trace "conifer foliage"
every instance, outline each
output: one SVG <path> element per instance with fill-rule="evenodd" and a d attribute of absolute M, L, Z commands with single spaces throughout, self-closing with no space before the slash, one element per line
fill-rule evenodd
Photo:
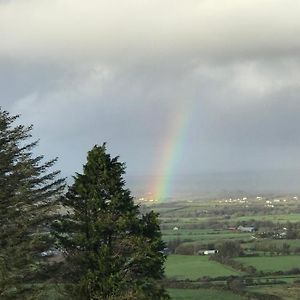
<path fill-rule="evenodd" d="M 74 183 L 64 199 L 64 205 L 68 207 L 70 212 L 68 216 L 64 216 L 61 223 L 59 236 L 67 254 L 68 276 L 69 282 L 81 287 L 76 291 L 80 299 L 101 299 L 105 300 L 122 299 L 156 300 L 161 299 L 169 299 L 159 282 L 163 277 L 163 265 L 165 258 L 163 251 L 164 245 L 162 241 L 157 216 L 153 211 L 141 216 L 138 206 L 134 202 L 129 190 L 125 188 L 125 182 L 123 178 L 125 171 L 125 165 L 119 161 L 118 157 L 113 158 L 107 153 L 105 143 L 101 146 L 96 146 L 88 153 L 87 162 L 83 170 L 83 174 L 76 174 Z"/>
<path fill-rule="evenodd" d="M 47 249 L 48 245 L 45 238 L 44 242 L 37 233 L 50 216 L 54 203 L 58 200 L 58 196 L 64 189 L 64 179 L 58 178 L 60 171 L 50 171 L 57 159 L 54 159 L 43 163 L 43 156 L 34 156 L 32 152 L 37 145 L 38 141 L 31 141 L 31 134 L 32 126 L 15 125 L 19 116 L 12 116 L 6 111 L 0 109 L 0 298 L 6 299 L 10 298 L 5 293 L 8 287 L 13 286 L 16 291 L 16 286 L 21 285 L 32 279 L 34 272 L 31 270 L 38 267 L 33 267 L 33 263 L 40 252 Z"/>

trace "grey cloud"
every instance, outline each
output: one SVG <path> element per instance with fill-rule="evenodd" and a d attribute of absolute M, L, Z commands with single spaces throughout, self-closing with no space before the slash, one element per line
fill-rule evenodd
<path fill-rule="evenodd" d="M 66 1 L 31 0 L 0 2 L 0 71 L 1 105 L 14 113 L 22 113 L 22 122 L 35 124 L 35 135 L 42 138 L 39 151 L 50 157 L 60 155 L 60 166 L 67 175 L 78 171 L 86 153 L 93 144 L 107 141 L 111 152 L 126 161 L 130 173 L 147 174 L 156 173 L 163 168 L 159 164 L 161 151 L 170 138 L 172 119 L 180 107 L 184 107 L 189 116 L 181 153 L 175 173 L 194 173 L 211 170 L 234 170 L 267 168 L 300 168 L 299 158 L 300 140 L 298 136 L 300 106 L 298 98 L 300 85 L 300 61 L 299 52 L 300 14 L 298 1 L 225 1 L 162 1 Z"/>
<path fill-rule="evenodd" d="M 249 62 L 239 65 L 208 65 L 191 69 L 179 66 L 164 70 L 142 66 L 119 70 L 103 68 L 99 65 L 81 68 L 68 76 L 62 76 L 54 88 L 32 93 L 15 101 L 12 110 L 16 112 L 22 112 L 24 121 L 36 123 L 36 134 L 42 137 L 42 150 L 52 154 L 63 153 L 64 168 L 74 172 L 78 168 L 79 162 L 74 165 L 74 157 L 78 156 L 84 159 L 85 153 L 93 144 L 108 141 L 115 154 L 121 154 L 122 158 L 128 162 L 129 171 L 140 173 L 146 172 L 151 173 L 158 159 L 157 155 L 168 138 L 172 114 L 181 103 L 188 105 L 192 111 L 183 148 L 182 164 L 181 168 L 195 172 L 205 169 L 248 168 L 256 161 L 257 166 L 287 165 L 286 157 L 274 163 L 274 157 L 285 156 L 284 152 L 291 151 L 290 162 L 296 157 L 296 151 L 300 146 L 296 128 L 299 128 L 297 115 L 300 109 L 297 99 L 299 89 L 296 82 L 286 80 L 287 84 L 280 83 L 279 86 L 263 92 L 255 86 L 261 82 L 253 82 L 246 88 L 239 86 L 240 82 L 236 78 L 248 76 L 266 78 L 267 83 L 262 84 L 268 87 L 284 80 L 286 72 L 282 73 L 282 66 L 272 67 L 259 65 L 248 71 Z M 268 154 L 268 159 L 262 157 Z M 272 77 L 268 75 L 272 70 Z M 291 69 L 290 73 L 297 72 Z"/>
<path fill-rule="evenodd" d="M 299 55 L 299 35 L 300 31 L 299 16 L 300 4 L 295 0 L 281 1 L 242 1 L 234 0 L 222 2 L 215 0 L 198 1 L 190 0 L 182 2 L 168 0 L 162 1 L 139 1 L 135 0 L 119 1 L 101 1 L 91 0 L 83 2 L 78 0 L 70 1 L 31 0 L 27 1 L 13 1 L 0 5 L 0 34 L 2 38 L 0 49 L 0 55 L 20 59 L 43 60 L 49 58 L 56 60 L 68 60 L 73 61 L 95 59 L 106 61 L 132 62 L 145 59 L 154 60 L 164 57 L 170 59 L 184 57 L 194 58 L 262 56 Z"/>

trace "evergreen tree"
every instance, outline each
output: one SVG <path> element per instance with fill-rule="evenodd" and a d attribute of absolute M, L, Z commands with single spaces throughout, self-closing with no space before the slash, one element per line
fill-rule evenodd
<path fill-rule="evenodd" d="M 81 299 L 128 299 L 153 299 L 170 299 L 158 281 L 163 278 L 163 265 L 165 258 L 163 251 L 164 245 L 162 241 L 157 216 L 153 211 L 141 216 L 138 206 L 134 202 L 129 190 L 125 188 L 125 182 L 122 176 L 125 172 L 125 165 L 119 161 L 117 157 L 113 158 L 107 153 L 105 143 L 101 146 L 95 146 L 88 154 L 87 161 L 82 174 L 76 174 L 74 183 L 70 188 L 64 200 L 64 205 L 69 206 L 70 213 L 68 217 L 63 217 L 59 235 L 67 254 L 68 277 L 70 281 L 80 288 L 76 291 Z"/>
<path fill-rule="evenodd" d="M 53 206 L 58 199 L 58 195 L 64 190 L 64 179 L 58 179 L 59 171 L 49 171 L 57 161 L 54 159 L 43 163 L 43 156 L 34 156 L 32 152 L 37 145 L 38 141 L 31 141 L 31 134 L 32 126 L 14 125 L 19 116 L 12 116 L 6 111 L 0 109 L 0 298 L 8 299 L 9 296 L 5 294 L 8 289 L 18 292 L 18 288 L 28 281 L 32 281 L 39 268 L 37 263 L 40 252 L 45 250 L 49 247 L 50 239 L 48 235 L 38 233 L 44 230 L 47 221 L 53 218 Z"/>

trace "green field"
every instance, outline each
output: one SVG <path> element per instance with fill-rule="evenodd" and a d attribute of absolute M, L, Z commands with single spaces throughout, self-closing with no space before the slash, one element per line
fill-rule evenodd
<path fill-rule="evenodd" d="M 285 285 L 269 285 L 271 286 L 255 287 L 251 287 L 247 289 L 250 292 L 261 293 L 266 294 L 279 296 L 281 299 L 288 300 L 293 300 L 300 299 L 300 288 L 299 286 Z"/>
<path fill-rule="evenodd" d="M 202 217 L 177 217 L 179 216 L 166 217 L 165 215 L 161 215 L 160 220 L 162 224 L 167 224 L 171 227 L 169 228 L 176 226 L 191 224 L 197 224 L 209 221 L 211 218 L 206 216 Z"/>
<path fill-rule="evenodd" d="M 211 289 L 168 289 L 168 291 L 170 295 L 172 300 L 225 300 L 240 300 L 245 299 L 240 296 L 232 293 L 228 291 L 215 290 Z"/>
<path fill-rule="evenodd" d="M 271 246 L 269 245 L 274 245 L 277 247 L 282 248 L 283 243 L 284 244 L 286 244 L 290 245 L 292 251 L 296 249 L 296 248 L 300 248 L 300 239 L 290 240 L 282 239 L 284 240 L 265 239 L 261 239 L 263 240 L 256 240 L 252 243 L 247 243 L 240 245 L 244 248 L 246 248 L 250 249 L 255 247 L 258 249 L 266 249 Z"/>
<path fill-rule="evenodd" d="M 283 275 L 273 276 L 269 275 L 271 276 L 256 277 L 255 281 L 259 283 L 260 282 L 265 284 L 268 283 L 276 281 L 279 281 L 291 284 L 295 282 L 300 280 L 300 276 L 298 275 Z"/>
<path fill-rule="evenodd" d="M 188 279 L 195 280 L 202 277 L 206 276 L 213 277 L 223 276 L 238 275 L 242 273 L 236 271 L 231 268 L 218 263 L 214 261 L 210 260 L 208 256 L 170 255 L 167 260 L 166 265 L 166 276 L 170 278 L 183 279 Z"/>
<path fill-rule="evenodd" d="M 219 240 L 237 239 L 241 240 L 245 239 L 246 240 L 250 240 L 252 235 L 252 234 L 249 233 L 231 232 L 222 231 L 214 233 L 207 233 L 203 230 L 192 229 L 188 230 L 189 229 L 184 229 L 180 230 L 180 228 L 178 231 L 170 230 L 164 230 L 162 231 L 164 240 L 167 241 L 174 239 L 179 238 L 183 240 L 187 239 L 195 241 L 209 242 Z"/>
<path fill-rule="evenodd" d="M 236 258 L 236 260 L 246 265 L 252 266 L 256 268 L 257 270 L 262 271 L 268 272 L 281 271 L 285 271 L 289 270 L 293 268 L 300 268 L 300 256 L 296 256 L 292 255 L 294 256 L 275 256 L 271 257 L 267 256 L 257 257 L 244 257 Z"/>
<path fill-rule="evenodd" d="M 268 215 L 252 215 L 239 217 L 235 217 L 230 219 L 231 222 L 236 222 L 252 220 L 267 221 L 271 221 L 275 223 L 298 222 L 300 221 L 300 214 L 272 214 Z"/>

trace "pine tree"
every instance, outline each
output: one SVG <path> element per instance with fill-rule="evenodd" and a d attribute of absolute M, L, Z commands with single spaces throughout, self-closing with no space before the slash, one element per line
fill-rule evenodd
<path fill-rule="evenodd" d="M 32 126 L 16 125 L 15 124 L 19 116 L 12 116 L 6 111 L 0 109 L 0 298 L 4 296 L 8 288 L 16 290 L 28 281 L 30 282 L 38 271 L 38 262 L 39 253 L 47 248 L 51 239 L 48 235 L 38 233 L 43 231 L 43 229 L 47 221 L 53 219 L 53 213 L 54 205 L 58 200 L 58 196 L 64 189 L 64 179 L 58 178 L 60 171 L 50 171 L 57 159 L 43 162 L 43 156 L 34 156 L 32 151 L 37 145 L 39 141 L 32 141 L 31 136 Z M 6 299 L 10 298 L 7 294 Z"/>
<path fill-rule="evenodd" d="M 76 174 L 74 183 L 70 188 L 64 200 L 64 204 L 69 208 L 70 212 L 69 216 L 62 219 L 59 236 L 67 252 L 68 279 L 80 288 L 78 293 L 80 299 L 136 299 L 143 300 L 170 299 L 158 281 L 163 278 L 163 265 L 165 258 L 163 251 L 164 245 L 162 241 L 157 216 L 153 211 L 141 216 L 139 208 L 134 202 L 129 190 L 125 188 L 125 182 L 123 178 L 125 171 L 125 165 L 119 161 L 118 157 L 113 158 L 107 153 L 105 143 L 101 146 L 95 146 L 88 154 L 87 161 L 82 174 Z"/>

